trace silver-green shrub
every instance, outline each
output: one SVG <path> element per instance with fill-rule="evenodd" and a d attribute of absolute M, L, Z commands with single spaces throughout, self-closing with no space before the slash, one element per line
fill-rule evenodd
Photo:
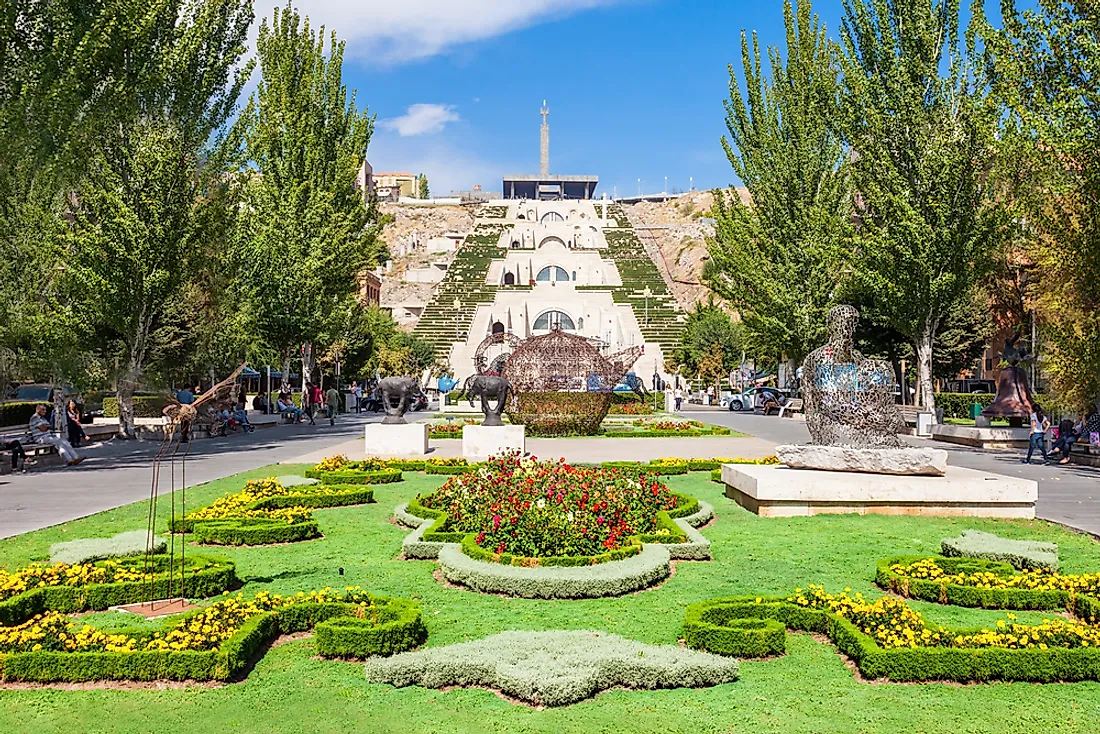
<path fill-rule="evenodd" d="M 993 534 L 975 530 L 964 530 L 959 537 L 941 540 L 941 551 L 944 556 L 955 557 L 971 557 L 1008 563 L 1018 569 L 1025 570 L 1047 569 L 1058 570 L 1058 549 L 1055 543 L 1027 540 L 1015 540 L 1003 538 Z"/>
<path fill-rule="evenodd" d="M 51 545 L 49 550 L 51 563 L 77 564 L 144 553 L 147 548 L 148 533 L 144 530 L 135 530 L 121 533 L 109 538 L 78 539 Z M 165 539 L 157 537 L 154 542 L 154 553 L 163 553 L 167 547 Z"/>
<path fill-rule="evenodd" d="M 399 687 L 413 685 L 436 689 L 450 686 L 491 688 L 531 704 L 549 706 L 563 706 L 587 699 L 606 689 L 618 686 L 634 689 L 699 688 L 734 682 L 738 676 L 738 664 L 733 659 L 673 646 L 648 645 L 603 632 L 554 630 L 550 631 L 508 631 L 479 640 L 400 654 L 387 658 L 370 658 L 366 664 L 366 678 L 371 683 L 389 683 Z"/>

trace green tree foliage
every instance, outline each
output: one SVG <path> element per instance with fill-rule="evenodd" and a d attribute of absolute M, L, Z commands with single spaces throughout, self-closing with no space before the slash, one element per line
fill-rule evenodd
<path fill-rule="evenodd" d="M 431 198 L 428 180 L 426 174 L 422 173 L 418 176 L 419 184 L 418 195 L 420 199 L 427 199 Z"/>
<path fill-rule="evenodd" d="M 326 49 L 324 27 L 318 33 L 289 5 L 261 24 L 257 44 L 261 78 L 236 128 L 246 161 L 247 232 L 240 246 L 238 267 L 251 319 L 264 343 L 281 357 L 286 374 L 292 357 L 305 344 L 314 342 L 321 334 L 337 332 L 355 298 L 357 273 L 377 262 L 383 250 L 375 211 L 366 207 L 355 185 L 355 175 L 366 153 L 374 120 L 356 107 L 354 92 L 349 97 L 342 81 L 343 44 L 333 35 Z M 331 345 L 317 343 L 307 354 L 302 374 L 312 374 L 311 353 L 325 354 Z"/>
<path fill-rule="evenodd" d="M 1082 0 L 1039 0 L 1034 9 L 1021 13 L 1013 0 L 1002 2 L 1004 24 L 1000 32 L 987 27 L 985 36 L 991 59 L 990 69 L 996 94 L 1014 115 L 1004 144 L 1013 158 L 1026 161 L 1027 175 L 1018 178 L 1024 184 L 1013 192 L 1020 220 L 1028 223 L 1020 260 L 1030 264 L 1025 301 L 1039 314 L 1043 338 L 1043 365 L 1056 392 L 1069 408 L 1079 409 L 1100 398 L 1100 85 L 1100 14 L 1095 3 Z"/>
<path fill-rule="evenodd" d="M 730 99 L 726 102 L 728 137 L 722 142 L 734 171 L 752 195 L 749 204 L 722 191 L 715 194 L 716 234 L 708 243 L 709 258 L 704 275 L 711 288 L 738 309 L 746 329 L 746 340 L 753 354 L 775 360 L 785 357 L 796 363 L 823 341 L 825 317 L 843 272 L 840 246 L 849 228 L 851 199 L 843 143 L 831 126 L 838 109 L 838 52 L 806 0 L 794 10 L 789 0 L 784 5 L 787 39 L 786 60 L 776 48 L 768 49 L 771 79 L 764 77 L 755 35 L 750 43 L 742 32 L 742 67 L 746 91 L 743 95 L 737 73 L 730 67 Z"/>
<path fill-rule="evenodd" d="M 990 256 L 1005 235 L 1005 209 L 996 202 L 990 174 L 995 159 L 994 137 L 999 113 L 974 82 L 975 52 L 971 33 L 962 44 L 959 32 L 959 0 L 845 0 L 842 61 L 844 96 L 837 122 L 853 152 L 853 178 L 858 195 L 859 230 L 852 243 L 856 287 L 875 296 L 875 309 L 915 346 L 921 399 L 927 408 L 935 407 L 932 384 L 935 338 L 943 321 L 990 268 Z M 981 16 L 980 4 L 973 9 Z"/>
<path fill-rule="evenodd" d="M 695 310 L 689 313 L 682 332 L 680 345 L 673 351 L 672 360 L 683 374 L 698 376 L 711 384 L 717 384 L 739 366 L 743 350 L 742 327 L 712 301 L 705 304 L 697 304 Z"/>
<path fill-rule="evenodd" d="M 61 238 L 58 260 L 64 268 L 62 292 L 82 319 L 113 347 L 122 372 L 119 379 L 120 435 L 133 436 L 133 391 L 146 380 L 146 369 L 181 336 L 171 317 L 187 307 L 180 302 L 188 292 L 189 279 L 202 266 L 201 255 L 219 233 L 209 225 L 208 209 L 219 199 L 212 193 L 220 184 L 214 155 L 207 147 L 212 135 L 226 123 L 249 68 L 237 68 L 252 15 L 248 0 L 196 0 L 171 4 L 157 20 L 160 25 L 149 78 L 135 88 L 135 116 L 103 130 L 89 145 L 87 170 L 71 199 L 72 229 Z"/>

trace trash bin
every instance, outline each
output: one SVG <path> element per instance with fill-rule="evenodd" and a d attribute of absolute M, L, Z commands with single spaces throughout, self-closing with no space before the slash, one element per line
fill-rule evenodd
<path fill-rule="evenodd" d="M 970 418 L 976 420 L 980 416 L 983 409 L 983 405 L 976 403 L 972 403 L 970 407 Z"/>
<path fill-rule="evenodd" d="M 932 435 L 932 427 L 934 424 L 934 413 L 921 412 L 916 415 L 916 435 L 924 437 L 928 437 Z"/>

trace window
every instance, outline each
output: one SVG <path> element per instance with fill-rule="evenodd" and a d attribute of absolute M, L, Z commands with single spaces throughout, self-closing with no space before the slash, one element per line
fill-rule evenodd
<path fill-rule="evenodd" d="M 547 223 L 560 222 L 564 221 L 564 217 L 560 214 L 556 212 L 551 211 L 543 215 L 540 220 L 540 223 L 545 224 Z"/>
<path fill-rule="evenodd" d="M 566 282 L 570 280 L 569 275 L 564 269 L 558 266 L 546 266 L 536 275 L 536 281 L 543 282 Z"/>
<path fill-rule="evenodd" d="M 515 274 L 509 272 L 504 275 L 504 285 L 515 285 Z"/>
<path fill-rule="evenodd" d="M 503 334 L 505 330 L 504 324 L 500 321 L 496 321 L 492 326 L 492 334 Z"/>
<path fill-rule="evenodd" d="M 540 330 L 547 331 L 553 329 L 560 329 L 568 331 L 575 331 L 575 326 L 573 321 L 569 315 L 560 311 L 552 310 L 541 314 L 535 321 L 533 330 Z"/>

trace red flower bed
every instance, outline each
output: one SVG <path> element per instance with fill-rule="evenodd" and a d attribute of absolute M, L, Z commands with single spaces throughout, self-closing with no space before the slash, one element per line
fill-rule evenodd
<path fill-rule="evenodd" d="M 477 544 L 489 551 L 531 557 L 566 556 L 592 556 L 622 547 L 632 535 L 654 532 L 657 528 L 657 512 L 674 509 L 678 502 L 667 486 L 649 477 L 630 476 L 613 469 L 577 468 L 562 462 L 546 462 L 509 455 L 492 459 L 476 474 L 454 476 L 434 493 L 417 499 L 422 506 L 448 513 L 447 530 L 454 532 L 475 532 Z"/>

